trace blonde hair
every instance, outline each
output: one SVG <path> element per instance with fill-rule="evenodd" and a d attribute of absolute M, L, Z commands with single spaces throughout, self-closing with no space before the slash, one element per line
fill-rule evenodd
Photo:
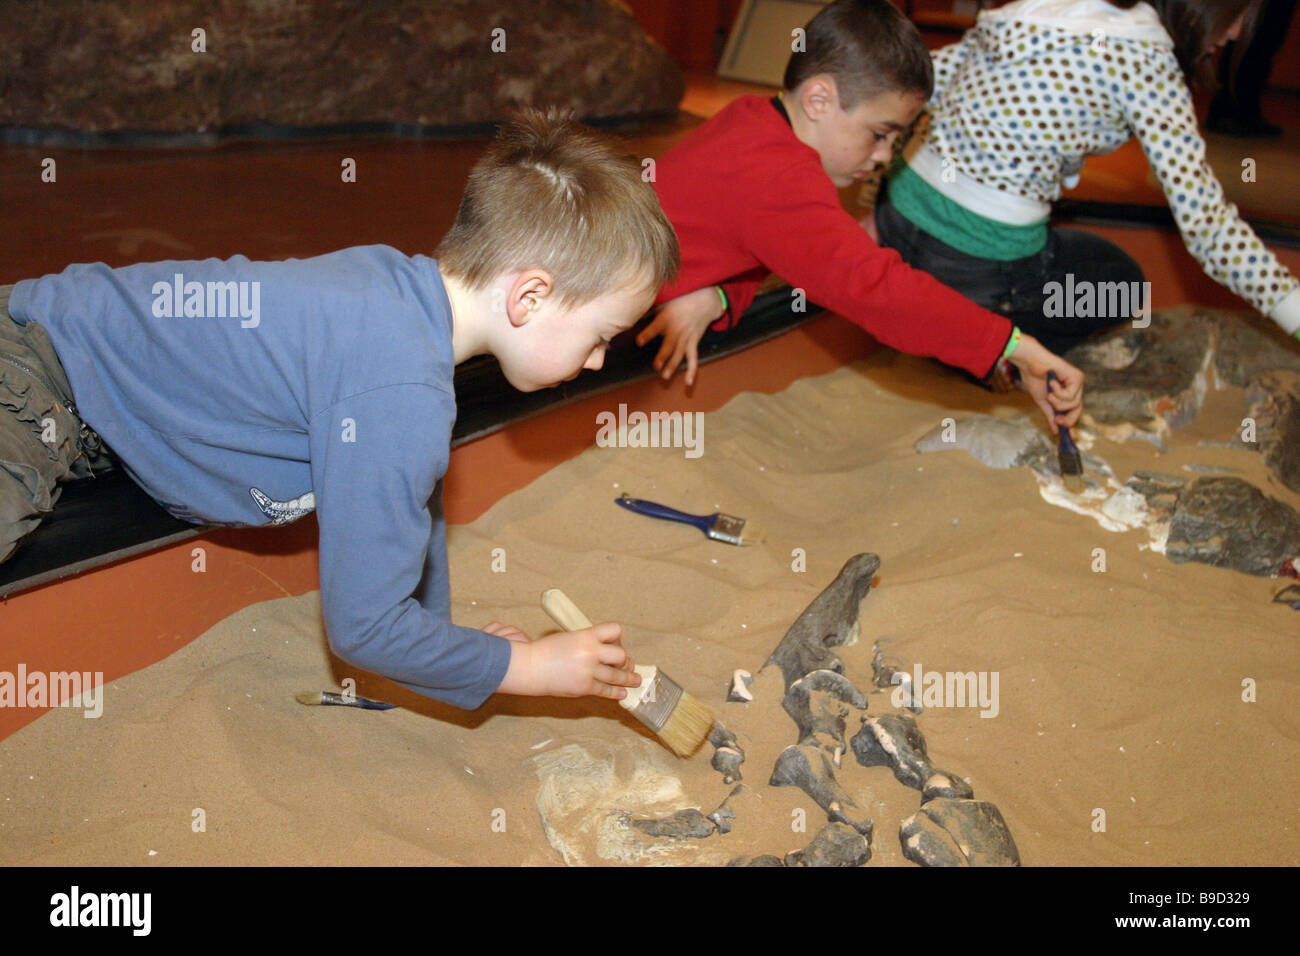
<path fill-rule="evenodd" d="M 495 140 L 472 170 L 454 223 L 435 253 L 441 269 L 480 291 L 502 273 L 540 267 L 551 274 L 557 301 L 572 306 L 582 305 L 629 282 L 648 280 L 656 290 L 675 276 L 681 260 L 677 240 L 651 185 L 642 179 L 640 163 L 612 140 L 584 127 L 568 111 L 527 109 L 501 128 Z"/>

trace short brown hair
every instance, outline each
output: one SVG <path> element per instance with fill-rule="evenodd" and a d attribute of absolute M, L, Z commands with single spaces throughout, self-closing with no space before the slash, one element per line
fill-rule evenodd
<path fill-rule="evenodd" d="M 887 92 L 918 92 L 928 99 L 933 91 L 933 67 L 930 55 L 916 27 L 887 0 L 838 0 L 813 17 L 806 27 L 803 51 L 791 53 L 782 82 L 787 91 L 793 91 L 806 80 L 818 74 L 829 74 L 835 81 L 841 108 L 849 110 L 863 100 Z"/>
<path fill-rule="evenodd" d="M 1174 41 L 1174 52 L 1186 80 L 1193 88 L 1208 89 L 1215 85 L 1211 52 L 1206 51 L 1211 41 L 1228 29 L 1239 16 L 1254 4 L 1254 0 L 1145 0 L 1156 10 L 1166 30 Z M 1132 8 L 1139 0 L 1108 0 L 1112 5 L 1124 9 Z"/>
<path fill-rule="evenodd" d="M 676 236 L 637 160 L 610 139 L 580 125 L 569 111 L 527 109 L 501 128 L 495 140 L 472 170 L 454 224 L 435 252 L 441 269 L 480 290 L 502 273 L 540 267 L 551 273 L 558 302 L 578 306 L 613 290 L 619 284 L 646 276 L 656 290 L 674 277 L 679 267 L 680 255 Z"/>

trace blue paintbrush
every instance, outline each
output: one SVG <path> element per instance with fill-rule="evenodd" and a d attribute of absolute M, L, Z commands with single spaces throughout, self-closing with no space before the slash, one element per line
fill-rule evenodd
<path fill-rule="evenodd" d="M 740 546 L 756 544 L 763 539 L 763 532 L 747 520 L 724 514 L 698 515 L 689 514 L 655 503 L 623 494 L 615 502 L 627 509 L 647 516 L 690 524 L 702 530 L 709 538 Z"/>

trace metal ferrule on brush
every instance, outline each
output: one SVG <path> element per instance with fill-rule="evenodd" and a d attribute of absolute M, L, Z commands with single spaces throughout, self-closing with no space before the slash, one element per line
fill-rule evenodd
<path fill-rule="evenodd" d="M 656 666 L 638 666 L 634 669 L 642 676 L 642 683 L 637 687 L 628 689 L 628 695 L 618 702 L 638 720 L 658 734 L 672 715 L 683 694 L 682 688 L 674 681 L 660 672 Z"/>
<path fill-rule="evenodd" d="M 745 520 L 722 514 L 718 514 L 714 519 L 708 533 L 709 537 L 729 543 L 738 545 L 742 544 L 742 533 L 746 524 Z"/>

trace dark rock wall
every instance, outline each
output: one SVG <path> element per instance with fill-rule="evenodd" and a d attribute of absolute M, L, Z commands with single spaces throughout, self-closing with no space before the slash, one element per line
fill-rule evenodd
<path fill-rule="evenodd" d="M 171 0 L 7 0 L 0 22 L 0 127 L 66 129 L 90 132 L 199 131 L 254 124 L 299 127 L 384 123 L 436 126 L 479 124 L 501 120 L 520 105 L 570 107 L 585 119 L 674 112 L 684 90 L 684 78 L 666 53 L 649 39 L 626 8 L 613 0 Z M 192 30 L 204 29 L 206 52 L 194 52 Z"/>

